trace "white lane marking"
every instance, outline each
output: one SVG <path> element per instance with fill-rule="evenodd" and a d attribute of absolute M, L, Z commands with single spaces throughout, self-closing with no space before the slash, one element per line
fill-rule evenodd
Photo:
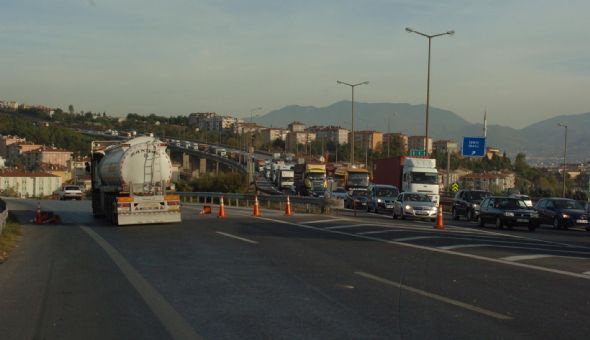
<path fill-rule="evenodd" d="M 586 271 L 588 272 L 584 272 L 581 274 L 586 275 L 590 276 L 590 271 Z"/>
<path fill-rule="evenodd" d="M 354 274 L 385 284 L 404 290 L 435 300 L 478 313 L 501 320 L 511 320 L 512 317 L 489 310 L 473 305 L 456 300 L 433 293 L 412 287 L 367 273 L 358 271 Z"/>
<path fill-rule="evenodd" d="M 508 261 L 516 261 L 531 260 L 549 257 L 553 257 L 556 255 L 540 254 L 534 254 L 530 255 L 516 255 L 512 256 L 502 257 L 501 260 Z"/>
<path fill-rule="evenodd" d="M 437 247 L 440 249 L 449 250 L 465 248 L 482 247 L 495 246 L 497 245 L 483 244 L 460 244 L 456 245 L 445 246 Z"/>
<path fill-rule="evenodd" d="M 301 224 L 313 224 L 326 223 L 338 221 L 344 220 L 345 219 L 336 218 L 335 219 L 331 219 L 319 220 L 309 221 L 301 222 Z"/>
<path fill-rule="evenodd" d="M 258 244 L 258 242 L 244 238 L 235 235 L 222 232 L 218 231 L 216 231 L 217 234 L 231 238 L 239 240 L 253 244 Z"/>
<path fill-rule="evenodd" d="M 362 235 L 367 235 L 384 233 L 395 232 L 408 232 L 405 230 L 398 230 L 393 229 L 389 230 L 382 230 L 374 231 L 360 232 L 355 234 Z"/>
<path fill-rule="evenodd" d="M 353 224 L 351 225 L 346 225 L 332 226 L 324 228 L 329 230 L 336 229 L 344 229 L 357 227 L 366 226 L 371 226 L 371 224 Z"/>
<path fill-rule="evenodd" d="M 567 276 L 586 279 L 590 279 L 590 275 L 588 275 L 572 272 L 533 265 L 517 262 L 504 261 L 504 260 L 466 253 L 436 248 L 409 243 L 391 241 L 375 237 L 364 235 L 352 234 L 336 230 L 328 230 L 321 228 L 296 223 L 272 218 L 258 217 L 258 219 L 289 225 L 312 230 L 358 238 L 380 242 L 427 251 L 444 254 L 451 255 L 473 259 L 481 261 L 496 263 L 545 272 Z"/>
<path fill-rule="evenodd" d="M 103 238 L 90 228 L 85 226 L 79 227 L 88 234 L 107 254 L 143 299 L 150 309 L 165 327 L 172 338 L 177 340 L 184 339 L 201 339 L 190 325 L 151 284 L 112 246 Z"/>
<path fill-rule="evenodd" d="M 403 242 L 415 240 L 424 239 L 439 238 L 439 236 L 417 236 L 413 237 L 407 237 L 394 239 L 393 241 L 398 242 Z"/>
<path fill-rule="evenodd" d="M 529 247 L 513 246 L 498 244 L 457 244 L 459 245 L 454 245 L 438 247 L 439 249 L 450 250 L 463 248 L 480 247 L 490 247 L 499 248 L 516 249 L 520 249 L 540 251 L 553 252 L 573 254 L 584 255 L 589 256 L 585 258 L 590 260 L 590 253 L 590 252 L 573 251 L 557 249 L 539 248 L 533 247 Z"/>

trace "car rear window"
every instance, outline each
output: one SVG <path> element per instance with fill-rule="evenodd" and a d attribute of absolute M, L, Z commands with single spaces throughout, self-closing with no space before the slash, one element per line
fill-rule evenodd
<path fill-rule="evenodd" d="M 79 190 L 81 189 L 77 186 L 67 186 L 66 185 L 65 190 Z"/>

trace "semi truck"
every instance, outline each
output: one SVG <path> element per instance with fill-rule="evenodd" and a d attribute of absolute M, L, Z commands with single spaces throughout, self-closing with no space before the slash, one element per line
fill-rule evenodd
<path fill-rule="evenodd" d="M 326 189 L 327 189 L 326 168 L 325 164 L 321 163 L 306 163 L 296 164 L 294 168 L 294 179 L 296 192 L 301 195 L 314 196 L 323 196 Z"/>
<path fill-rule="evenodd" d="M 438 206 L 440 200 L 438 174 L 435 159 L 414 157 L 398 156 L 390 158 L 378 160 L 373 164 L 373 183 L 378 184 L 385 184 L 397 186 L 402 192 L 417 192 L 426 194 Z"/>
<path fill-rule="evenodd" d="M 294 183 L 294 170 L 293 170 L 288 166 L 283 166 L 277 170 L 277 176 L 276 185 L 279 189 L 280 190 L 290 189 L 293 187 Z"/>
<path fill-rule="evenodd" d="M 343 187 L 347 190 L 356 189 L 367 189 L 369 185 L 370 177 L 369 171 L 366 169 L 357 167 L 349 166 L 342 166 L 337 168 L 334 172 L 334 179 L 338 187 Z"/>
<path fill-rule="evenodd" d="M 181 222 L 180 197 L 171 192 L 171 162 L 166 150 L 166 144 L 153 137 L 144 136 L 124 141 L 92 141 L 91 146 L 91 160 L 89 167 L 91 176 L 92 196 L 92 211 L 94 217 L 104 217 L 114 225 L 124 225 Z"/>

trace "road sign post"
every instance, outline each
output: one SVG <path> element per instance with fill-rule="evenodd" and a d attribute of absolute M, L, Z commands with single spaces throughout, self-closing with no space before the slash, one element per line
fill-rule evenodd
<path fill-rule="evenodd" d="M 462 156 L 471 157 L 485 157 L 485 143 L 486 137 L 463 137 L 463 141 Z"/>

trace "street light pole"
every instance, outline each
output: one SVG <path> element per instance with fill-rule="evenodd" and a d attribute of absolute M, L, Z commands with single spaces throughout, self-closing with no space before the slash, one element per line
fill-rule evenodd
<path fill-rule="evenodd" d="M 567 133 L 568 125 L 562 123 L 558 123 L 557 125 L 563 127 L 564 127 L 565 131 L 564 136 L 564 145 L 563 166 L 563 180 L 562 197 L 564 197 L 565 199 L 566 193 L 566 164 L 567 144 Z"/>
<path fill-rule="evenodd" d="M 430 35 L 416 31 L 410 28 L 404 29 L 409 33 L 415 33 L 422 36 L 426 37 L 428 40 L 428 55 L 427 78 L 427 82 L 426 105 L 426 111 L 425 128 L 424 149 L 428 155 L 428 141 L 429 119 L 429 101 L 430 85 L 431 51 L 431 44 L 432 38 L 445 35 L 452 35 L 455 33 L 453 30 L 438 34 Z"/>
<path fill-rule="evenodd" d="M 354 84 L 351 84 L 337 80 L 337 84 L 339 84 L 346 85 L 351 87 L 352 94 L 351 105 L 351 117 L 352 115 L 351 122 L 351 142 L 350 140 L 351 150 L 350 161 L 351 165 L 354 165 L 354 150 L 355 152 L 354 143 L 354 139 L 355 141 L 354 134 L 354 89 L 356 86 L 369 84 L 369 81 L 366 81 Z"/>

